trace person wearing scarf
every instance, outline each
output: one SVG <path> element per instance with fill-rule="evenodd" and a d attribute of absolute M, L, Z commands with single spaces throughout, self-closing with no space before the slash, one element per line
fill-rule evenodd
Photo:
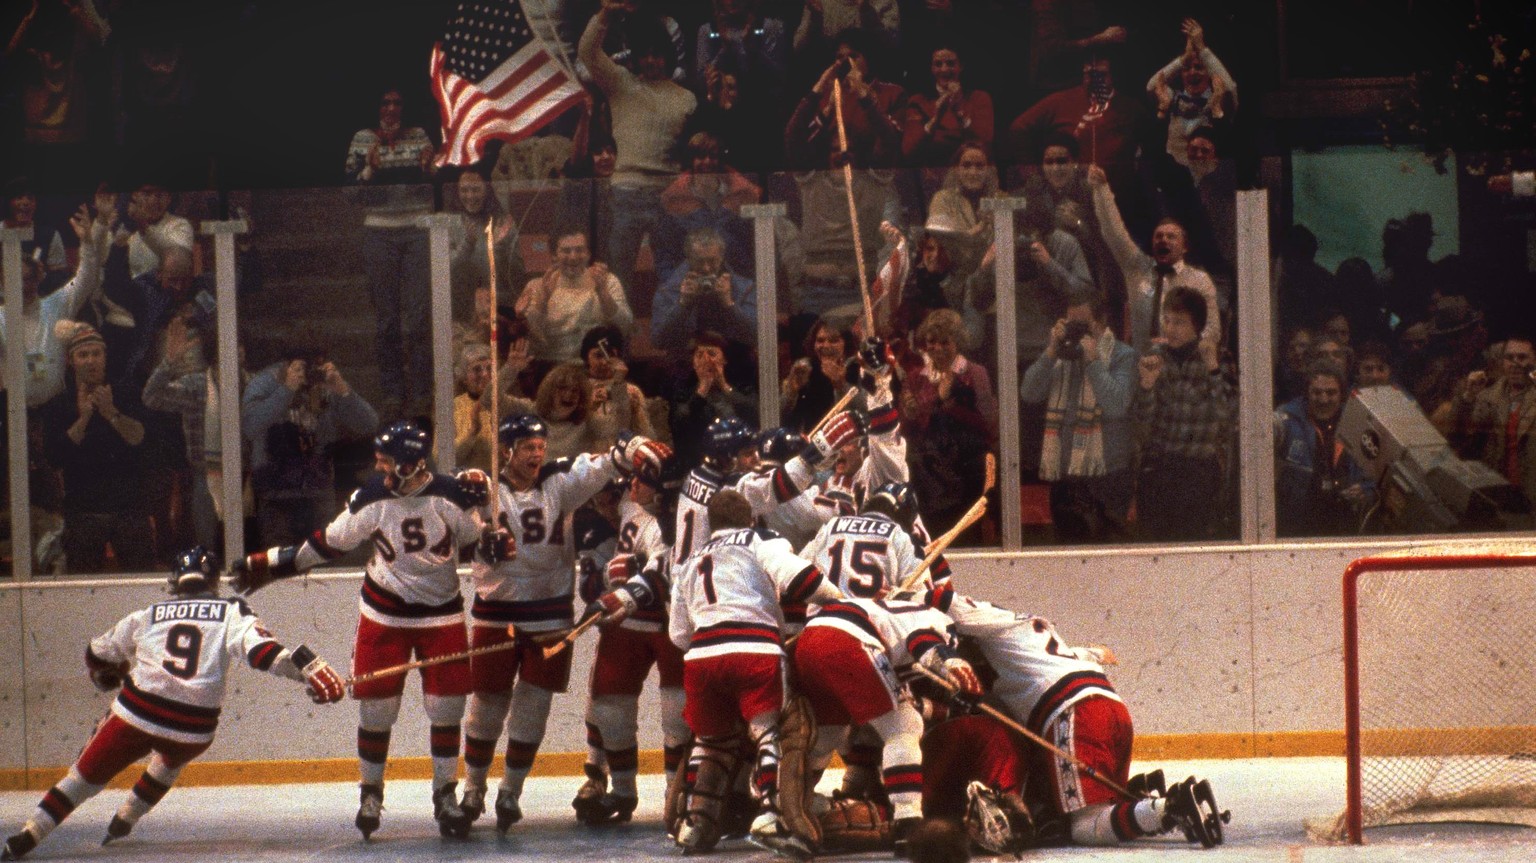
<path fill-rule="evenodd" d="M 1045 352 L 1024 372 L 1019 393 L 1026 403 L 1046 403 L 1045 426 L 1041 452 L 1040 478 L 1052 482 L 1050 502 L 1058 542 L 1104 542 L 1119 536 L 1127 516 L 1132 496 L 1130 406 L 1135 389 L 1137 358 L 1134 350 L 1117 339 L 1107 325 L 1102 301 L 1094 294 L 1076 294 L 1070 300 L 1064 317 L 1055 323 Z"/>

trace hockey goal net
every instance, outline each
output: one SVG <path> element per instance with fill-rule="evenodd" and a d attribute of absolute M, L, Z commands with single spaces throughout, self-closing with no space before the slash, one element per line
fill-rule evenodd
<path fill-rule="evenodd" d="M 1347 806 L 1338 817 L 1307 825 L 1315 837 L 1361 843 L 1365 827 L 1432 822 L 1494 822 L 1536 826 L 1536 540 L 1407 549 L 1361 558 L 1345 568 L 1343 591 L 1346 709 Z"/>

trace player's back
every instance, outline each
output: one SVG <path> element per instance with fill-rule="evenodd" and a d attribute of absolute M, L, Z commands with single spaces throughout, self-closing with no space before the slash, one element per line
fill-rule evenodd
<path fill-rule="evenodd" d="M 707 467 L 701 466 L 690 472 L 684 481 L 677 503 L 675 540 L 673 548 L 673 564 L 680 564 L 690 558 L 709 540 L 711 533 L 707 507 L 714 494 L 724 486 L 727 480 L 726 476 Z"/>
<path fill-rule="evenodd" d="M 912 539 L 894 522 L 881 514 L 840 516 L 825 525 L 803 551 L 830 580 L 851 597 L 874 598 L 900 586 L 903 579 L 921 563 L 914 553 Z"/>

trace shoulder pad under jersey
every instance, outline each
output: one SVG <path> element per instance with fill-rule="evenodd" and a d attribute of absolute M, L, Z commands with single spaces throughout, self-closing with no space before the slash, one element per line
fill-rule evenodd
<path fill-rule="evenodd" d="M 782 538 L 780 534 L 773 530 L 765 527 L 753 528 L 753 532 L 756 534 L 758 539 L 764 541 Z"/>
<path fill-rule="evenodd" d="M 592 550 L 618 535 L 614 525 L 590 507 L 583 507 L 576 510 L 573 516 L 573 529 L 575 537 L 575 547 L 577 551 Z"/>
<path fill-rule="evenodd" d="M 534 485 L 538 487 L 550 477 L 570 470 L 573 464 L 571 458 L 561 458 L 546 462 L 540 469 Z"/>
<path fill-rule="evenodd" d="M 447 475 L 434 473 L 431 480 L 420 495 L 427 496 L 437 496 L 449 500 L 461 509 L 471 509 L 476 505 L 473 496 L 464 489 L 456 478 Z"/>
<path fill-rule="evenodd" d="M 376 473 L 369 477 L 349 498 L 347 503 L 348 511 L 354 514 L 373 502 L 392 497 L 392 493 L 384 486 L 384 479 L 382 475 Z"/>

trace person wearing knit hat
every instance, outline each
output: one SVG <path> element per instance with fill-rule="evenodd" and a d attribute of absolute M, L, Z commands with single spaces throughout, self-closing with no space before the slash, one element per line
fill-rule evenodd
<path fill-rule="evenodd" d="M 65 390 L 40 407 L 39 416 L 47 461 L 62 473 L 64 530 L 62 540 L 68 573 L 104 572 L 109 544 L 114 554 L 116 571 L 147 571 L 153 567 L 153 528 L 143 506 L 143 472 L 145 428 L 137 416 L 137 403 L 130 387 L 116 393 L 107 380 L 107 345 L 100 332 L 88 323 L 63 318 L 54 324 L 53 334 L 65 353 Z"/>

